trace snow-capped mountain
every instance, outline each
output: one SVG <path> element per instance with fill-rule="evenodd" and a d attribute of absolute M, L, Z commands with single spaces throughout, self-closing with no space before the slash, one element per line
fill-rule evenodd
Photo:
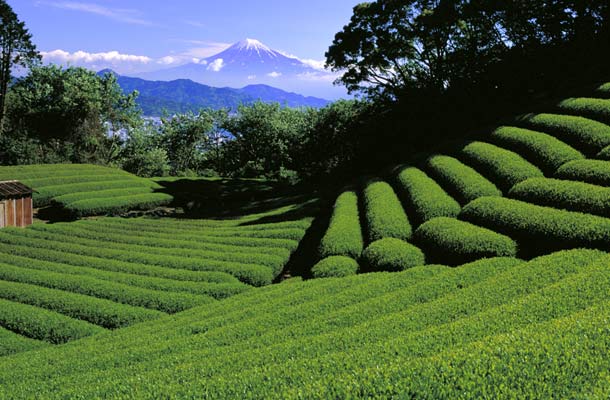
<path fill-rule="evenodd" d="M 217 54 L 199 61 L 161 70 L 139 74 L 138 77 L 149 80 L 157 80 L 168 81 L 178 79 L 188 79 L 211 86 L 222 87 L 241 87 L 254 84 L 261 84 L 273 86 L 285 90 L 312 96 L 331 98 L 344 97 L 345 90 L 332 85 L 335 76 L 328 71 L 317 69 L 297 58 L 272 49 L 256 39 L 245 39 L 234 44 Z"/>

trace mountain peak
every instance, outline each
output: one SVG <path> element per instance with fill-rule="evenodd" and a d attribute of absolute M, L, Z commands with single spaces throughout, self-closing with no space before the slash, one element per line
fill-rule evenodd
<path fill-rule="evenodd" d="M 273 53 L 273 50 L 258 40 L 249 38 L 240 41 L 231 46 L 234 50 L 254 50 L 258 52 L 266 52 Z"/>

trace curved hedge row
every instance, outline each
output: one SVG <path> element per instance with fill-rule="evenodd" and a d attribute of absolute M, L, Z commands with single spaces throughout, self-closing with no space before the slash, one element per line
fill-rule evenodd
<path fill-rule="evenodd" d="M 329 256 L 318 262 L 312 269 L 313 278 L 342 277 L 356 274 L 359 268 L 357 261 L 352 258 L 344 256 Z"/>
<path fill-rule="evenodd" d="M 497 184 L 499 188 L 505 192 L 509 190 L 513 185 L 519 182 L 532 177 L 542 177 L 543 173 L 535 166 L 530 163 L 514 152 L 483 142 L 472 142 L 463 148 L 461 152 L 465 159 L 485 175 L 489 177 Z"/>
<path fill-rule="evenodd" d="M 488 229 L 452 218 L 441 217 L 430 220 L 419 227 L 414 234 L 414 242 L 426 253 L 428 262 L 456 265 L 474 261 L 482 258 L 497 257 L 517 257 L 517 245 L 511 238 Z"/>
<path fill-rule="evenodd" d="M 170 195 L 165 193 L 144 193 L 125 196 L 120 196 L 105 198 L 87 198 L 69 203 L 64 205 L 66 209 L 76 216 L 81 217 L 94 215 L 123 213 L 132 209 L 149 209 L 169 204 L 174 198 Z"/>
<path fill-rule="evenodd" d="M 606 186 L 610 186 L 610 161 L 596 160 L 586 159 L 588 160 L 579 160 L 570 162 L 562 166 L 554 176 L 562 179 L 583 181 L 588 183 Z"/>
<path fill-rule="evenodd" d="M 596 154 L 603 148 L 610 145 L 610 126 L 603 123 L 582 117 L 542 113 L 543 114 L 529 114 L 518 119 L 518 121 L 533 129 L 542 131 L 558 137 L 561 140 L 581 151 L 587 156 L 592 156 Z"/>
<path fill-rule="evenodd" d="M 526 129 L 514 127 L 503 126 L 495 130 L 491 135 L 491 140 L 499 145 L 522 155 L 533 162 L 546 173 L 553 173 L 562 165 L 572 160 L 584 159 L 584 157 L 580 152 L 556 138 L 547 134 Z"/>
<path fill-rule="evenodd" d="M 412 231 L 408 218 L 399 200 L 391 186 L 387 183 L 382 181 L 374 181 L 367 184 L 363 192 L 363 200 L 365 211 L 365 218 L 367 229 L 367 237 L 369 243 L 384 238 L 390 237 L 405 240 L 411 239 Z"/>
<path fill-rule="evenodd" d="M 558 109 L 562 112 L 597 120 L 606 124 L 610 123 L 610 99 L 588 98 L 581 97 L 583 98 L 571 98 L 564 100 L 558 104 Z"/>
<path fill-rule="evenodd" d="M 407 167 L 400 171 L 397 177 L 397 185 L 399 188 L 399 193 L 404 199 L 407 206 L 407 210 L 412 210 L 417 224 L 420 224 L 433 218 L 442 216 L 449 217 L 456 217 L 459 213 L 461 209 L 460 205 L 450 196 L 432 179 L 422 171 L 413 167 Z"/>
<path fill-rule="evenodd" d="M 49 345 L 48 343 L 25 337 L 2 327 L 0 327 L 0 357 L 2 357 L 16 353 L 41 348 Z"/>
<path fill-rule="evenodd" d="M 534 204 L 564 209 L 603 216 L 610 217 L 610 188 L 576 181 L 563 180 L 544 178 L 535 178 L 527 180 L 516 185 L 512 188 L 509 194 L 511 197 Z"/>
<path fill-rule="evenodd" d="M 344 256 L 354 258 L 358 258 L 363 250 L 363 239 L 358 208 L 358 198 L 356 193 L 352 191 L 346 191 L 339 195 L 336 200 L 328 228 L 321 240 L 318 250 L 320 258 L 325 258 L 331 256 Z"/>
<path fill-rule="evenodd" d="M 402 271 L 412 267 L 425 264 L 425 255 L 419 248 L 405 241 L 395 238 L 388 237 L 376 241 L 368 245 L 362 255 L 362 265 L 364 270 L 369 271 Z"/>
<path fill-rule="evenodd" d="M 51 310 L 76 319 L 83 320 L 108 329 L 114 329 L 124 327 L 136 323 L 157 318 L 165 314 L 161 312 L 117 303 L 111 301 L 69 292 L 21 283 L 4 281 L 0 280 L 0 298 Z M 4 267 L 0 263 L 0 268 Z"/>
<path fill-rule="evenodd" d="M 428 159 L 427 166 L 430 171 L 433 175 L 461 204 L 465 204 L 479 197 L 486 196 L 502 196 L 502 192 L 491 182 L 480 174 L 475 170 L 452 157 L 443 155 L 436 155 Z"/>
<path fill-rule="evenodd" d="M 600 151 L 596 156 L 597 158 L 610 161 L 610 145 Z"/>
<path fill-rule="evenodd" d="M 596 93 L 599 95 L 606 95 L 610 96 L 610 82 L 600 85 L 596 90 Z"/>
<path fill-rule="evenodd" d="M 492 197 L 483 197 L 472 202 L 465 206 L 460 214 L 460 218 L 476 224 L 510 236 L 518 241 L 520 248 L 535 253 L 559 249 L 584 247 L 610 250 L 610 219 L 592 215 L 535 205 L 513 199 Z"/>
<path fill-rule="evenodd" d="M 106 331 L 105 329 L 87 322 L 74 319 L 55 312 L 24 304 L 16 303 L 8 300 L 0 299 L 0 326 L 29 338 L 46 341 L 51 343 L 58 344 L 92 335 Z"/>

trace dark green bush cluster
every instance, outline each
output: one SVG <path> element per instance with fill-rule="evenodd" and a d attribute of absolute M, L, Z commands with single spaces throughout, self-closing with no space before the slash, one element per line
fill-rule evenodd
<path fill-rule="evenodd" d="M 584 182 L 605 186 L 610 186 L 610 161 L 586 159 L 588 160 L 579 160 L 570 162 L 562 166 L 555 175 L 555 177 L 562 179 L 583 181 Z"/>
<path fill-rule="evenodd" d="M 596 157 L 603 160 L 607 160 L 610 161 L 610 145 L 608 146 L 607 146 L 598 153 Z"/>
<path fill-rule="evenodd" d="M 606 217 L 610 217 L 610 188 L 576 181 L 563 180 L 546 178 L 533 178 L 520 183 L 514 186 L 509 193 L 510 197 L 535 204 L 599 215 Z"/>
<path fill-rule="evenodd" d="M 343 256 L 329 256 L 318 262 L 312 269 L 313 278 L 339 277 L 343 277 L 356 274 L 359 268 L 357 261 L 349 257 Z"/>
<path fill-rule="evenodd" d="M 437 155 L 428 159 L 427 167 L 435 178 L 463 205 L 479 197 L 486 196 L 501 196 L 502 194 L 495 185 L 472 168 L 462 163 L 453 157 L 441 155 Z"/>
<path fill-rule="evenodd" d="M 412 267 L 425 264 L 425 257 L 423 252 L 415 246 L 405 241 L 398 239 L 389 237 L 381 239 L 369 244 L 362 254 L 362 259 L 363 269 L 367 271 L 402 271 Z"/>
<path fill-rule="evenodd" d="M 553 173 L 560 167 L 567 162 L 585 158 L 581 153 L 565 143 L 550 135 L 543 133 L 521 128 L 504 126 L 497 129 L 491 134 L 491 140 L 501 146 L 515 152 L 532 161 L 546 173 Z"/>
<path fill-rule="evenodd" d="M 406 214 L 402 206 L 400 201 L 392 188 L 388 183 L 381 181 L 372 181 L 367 184 L 363 192 L 363 200 L 365 211 L 365 218 L 369 243 L 384 238 L 395 238 L 405 240 L 409 240 L 412 234 L 412 229 Z"/>
<path fill-rule="evenodd" d="M 459 218 L 510 236 L 518 241 L 520 250 L 526 249 L 537 254 L 558 249 L 584 247 L 610 250 L 610 219 L 592 215 L 535 205 L 517 200 L 504 198 L 484 197 L 473 201 L 463 208 Z"/>
<path fill-rule="evenodd" d="M 147 320 L 158 318 L 165 314 L 158 311 L 116 303 L 111 301 L 69 292 L 14 282 L 0 281 L 0 298 L 51 310 L 76 319 L 83 320 L 108 329 L 116 329 Z M 0 263 L 0 268 L 6 266 Z"/>
<path fill-rule="evenodd" d="M 451 265 L 457 265 L 482 258 L 503 256 L 510 257 L 517 257 L 517 245 L 511 238 L 488 229 L 484 228 L 462 221 L 453 218 L 439 217 L 426 222 L 417 229 L 414 234 L 414 242 L 425 252 L 427 261 Z"/>
<path fill-rule="evenodd" d="M 565 113 L 590 118 L 607 124 L 610 123 L 610 99 L 588 98 L 571 98 L 564 100 L 558 104 L 558 109 Z"/>
<path fill-rule="evenodd" d="M 20 352 L 27 351 L 49 346 L 49 344 L 45 342 L 28 338 L 4 328 L 0 327 L 0 357 L 2 357 Z"/>
<path fill-rule="evenodd" d="M 543 114 L 529 114 L 520 118 L 518 121 L 528 127 L 553 135 L 582 152 L 587 156 L 592 156 L 596 154 L 604 147 L 610 145 L 610 126 L 597 121 L 577 116 L 573 116 L 541 113 Z"/>
<path fill-rule="evenodd" d="M 481 172 L 495 182 L 499 188 L 505 192 L 509 190 L 513 185 L 519 182 L 532 177 L 542 177 L 543 173 L 535 166 L 530 163 L 514 152 L 483 142 L 472 142 L 463 148 L 461 152 L 465 159 Z"/>
<path fill-rule="evenodd" d="M 87 322 L 74 319 L 56 312 L 43 309 L 31 305 L 16 303 L 8 300 L 0 299 L 0 326 L 27 337 L 57 344 L 63 343 L 99 333 L 104 332 L 105 329 Z"/>
<path fill-rule="evenodd" d="M 412 167 L 408 167 L 401 170 L 397 177 L 397 186 L 401 195 L 404 199 L 408 210 L 413 212 L 413 219 L 419 224 L 436 217 L 456 217 L 459 213 L 461 209 L 460 205 L 450 196 L 432 179 L 419 169 Z"/>
<path fill-rule="evenodd" d="M 600 95 L 609 96 L 610 96 L 610 82 L 609 82 L 599 86 L 596 90 L 596 93 Z"/>
<path fill-rule="evenodd" d="M 318 251 L 321 258 L 325 258 L 331 256 L 344 256 L 354 258 L 358 258 L 363 250 L 363 239 L 358 208 L 358 198 L 356 193 L 352 191 L 346 191 L 339 195 L 335 203 L 329 226 L 320 243 Z"/>
<path fill-rule="evenodd" d="M 113 214 L 119 214 L 134 209 L 149 209 L 169 204 L 174 199 L 171 195 L 164 193 L 147 193 L 125 196 L 121 196 L 106 198 L 93 198 L 76 201 L 68 204 L 65 208 L 78 217 L 94 215 Z"/>

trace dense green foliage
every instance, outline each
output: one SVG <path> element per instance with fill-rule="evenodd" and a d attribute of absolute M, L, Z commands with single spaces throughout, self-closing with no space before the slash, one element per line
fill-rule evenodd
<path fill-rule="evenodd" d="M 537 166 L 546 173 L 550 174 L 554 173 L 557 169 L 567 162 L 585 158 L 582 154 L 570 146 L 550 135 L 543 133 L 520 128 L 504 126 L 495 130 L 491 135 L 491 140 L 504 148 L 511 150 L 519 154 Z"/>
<path fill-rule="evenodd" d="M 565 113 L 584 117 L 600 121 L 606 124 L 610 124 L 610 99 L 588 98 L 570 98 L 565 100 L 564 100 L 558 104 L 558 109 Z"/>
<path fill-rule="evenodd" d="M 610 145 L 608 146 L 607 146 L 603 149 L 597 154 L 597 158 L 610 161 Z"/>
<path fill-rule="evenodd" d="M 519 122 L 533 129 L 545 132 L 554 136 L 582 152 L 588 156 L 594 155 L 606 146 L 610 145 L 610 126 L 603 123 L 582 117 L 565 115 L 543 113 L 541 114 L 529 114 L 518 119 Z"/>
<path fill-rule="evenodd" d="M 594 184 L 606 186 L 610 186 L 610 161 L 594 160 L 587 159 L 570 162 L 561 167 L 556 174 L 557 178 L 582 181 Z"/>
<path fill-rule="evenodd" d="M 412 220 L 418 224 L 425 222 L 433 218 L 442 216 L 449 217 L 456 217 L 459 213 L 461 209 L 460 205 L 439 186 L 434 180 L 429 177 L 422 171 L 413 167 L 408 167 L 401 170 L 397 177 L 397 185 L 400 194 L 404 200 L 407 210 L 412 211 Z"/>
<path fill-rule="evenodd" d="M 358 206 L 358 198 L 356 193 L 352 191 L 346 191 L 339 195 L 335 203 L 333 211 L 328 228 L 321 240 L 318 251 L 321 258 L 332 256 L 345 256 L 354 258 L 358 258 L 363 249 L 363 237 L 360 225 L 360 220 Z"/>
<path fill-rule="evenodd" d="M 610 250 L 610 219 L 592 215 L 535 205 L 513 199 L 490 197 L 484 197 L 473 201 L 464 207 L 460 215 L 462 219 L 507 235 L 518 241 L 520 250 L 530 251 L 538 254 L 558 249 L 584 247 Z"/>
<path fill-rule="evenodd" d="M 401 271 L 419 265 L 423 265 L 426 261 L 423 252 L 418 248 L 411 244 L 399 239 L 388 237 L 376 241 L 368 245 L 364 251 L 361 258 L 362 266 L 365 271 Z"/>
<path fill-rule="evenodd" d="M 599 215 L 606 217 L 610 217 L 610 188 L 576 181 L 542 178 L 533 178 L 520 183 L 514 186 L 509 193 L 510 196 L 520 200 L 535 204 Z"/>
<path fill-rule="evenodd" d="M 436 262 L 448 265 L 456 265 L 488 257 L 498 257 L 502 256 L 517 257 L 517 245 L 513 240 L 506 236 L 485 228 L 452 218 L 440 217 L 426 222 L 417 229 L 414 234 L 414 242 L 426 253 L 428 262 Z"/>
<path fill-rule="evenodd" d="M 383 238 L 395 238 L 405 240 L 409 240 L 412 234 L 412 229 L 407 216 L 402 206 L 400 201 L 392 188 L 389 184 L 383 181 L 372 181 L 367 183 L 363 191 L 364 217 L 366 223 L 367 241 L 370 243 Z"/>
<path fill-rule="evenodd" d="M 40 348 L 49 345 L 45 342 L 25 337 L 4 328 L 0 327 L 0 357 L 16 353 Z"/>
<path fill-rule="evenodd" d="M 427 166 L 431 173 L 445 188 L 451 194 L 463 204 L 482 196 L 501 196 L 502 192 L 491 182 L 481 175 L 474 169 L 462 163 L 453 157 L 441 155 L 436 155 L 428 159 Z"/>
<path fill-rule="evenodd" d="M 311 271 L 314 278 L 339 277 L 344 277 L 356 274 L 359 268 L 358 262 L 352 258 L 344 256 L 330 256 L 323 259 L 313 266 Z"/>

